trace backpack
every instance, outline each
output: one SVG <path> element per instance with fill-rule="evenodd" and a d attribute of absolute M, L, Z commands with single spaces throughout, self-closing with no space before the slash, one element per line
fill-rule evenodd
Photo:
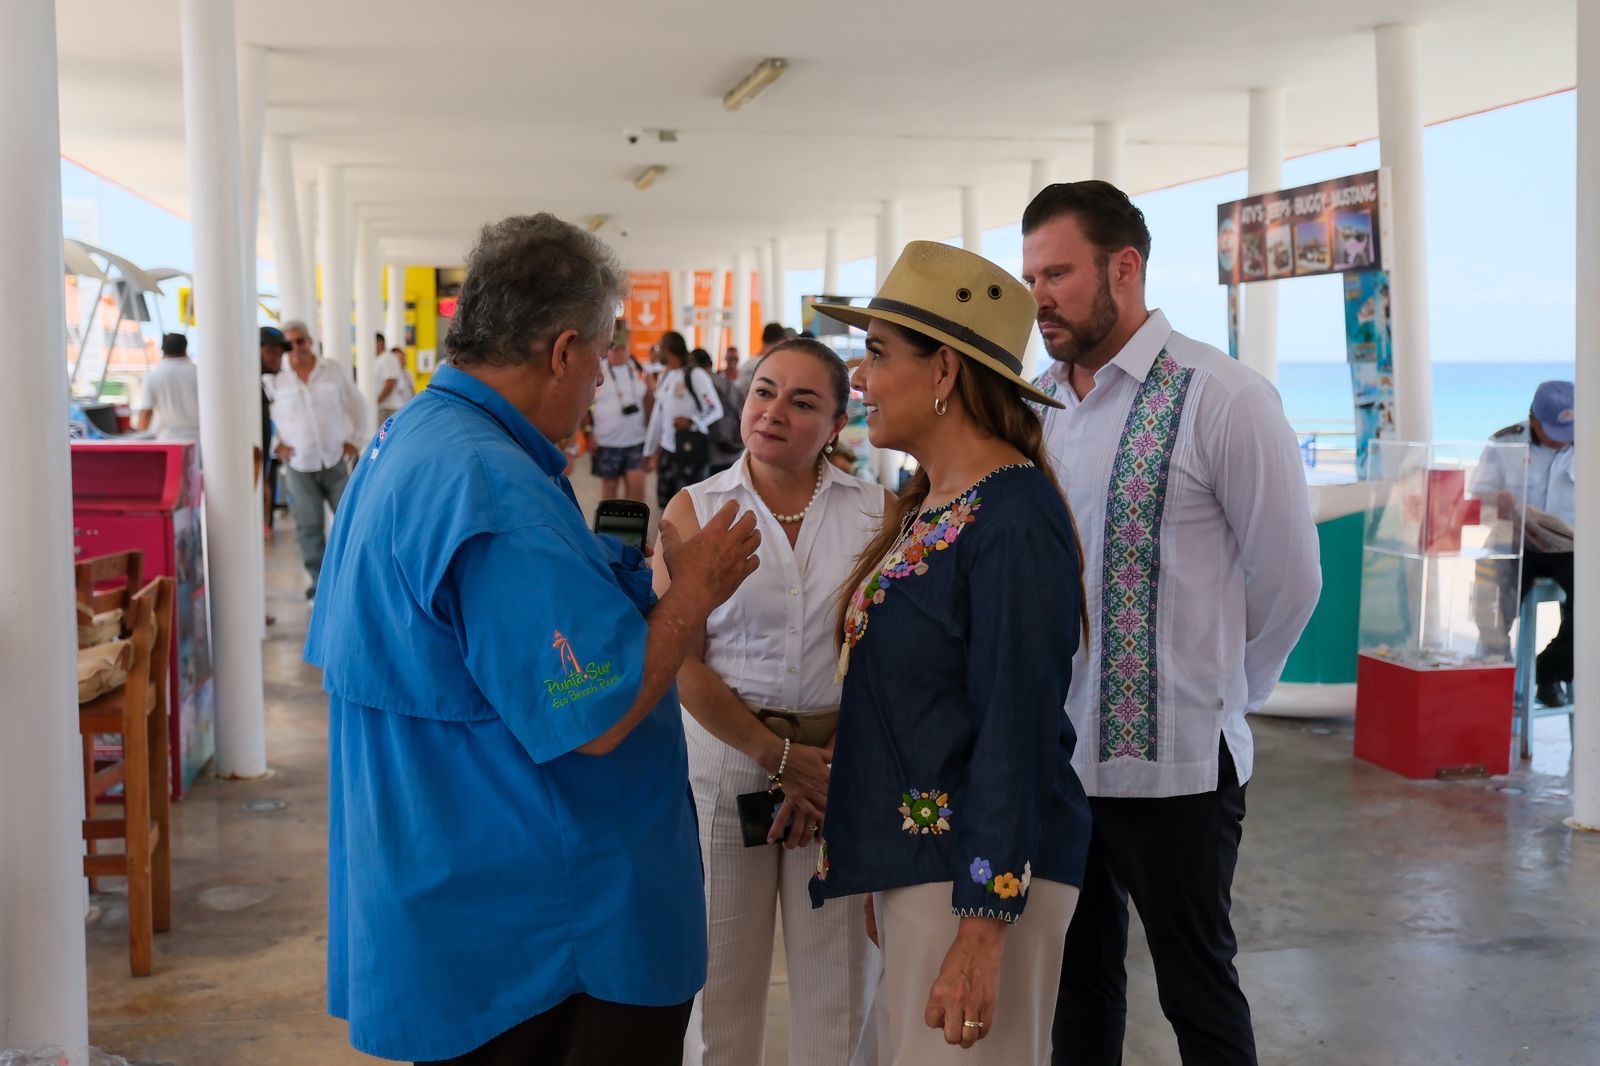
<path fill-rule="evenodd" d="M 737 386 L 724 375 L 712 373 L 713 387 L 723 408 L 723 416 L 708 429 L 714 456 L 726 459 L 737 457 L 744 449 L 740 432 L 741 408 Z"/>

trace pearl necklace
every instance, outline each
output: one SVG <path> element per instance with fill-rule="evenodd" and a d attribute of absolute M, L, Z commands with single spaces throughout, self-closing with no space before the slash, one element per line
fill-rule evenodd
<path fill-rule="evenodd" d="M 824 477 L 823 464 L 825 460 L 818 463 L 816 484 L 812 495 L 805 508 L 799 513 L 792 515 L 779 514 L 768 505 L 769 511 L 780 524 L 789 524 L 802 522 L 819 496 L 823 485 Z M 763 499 L 763 503 L 767 502 Z"/>

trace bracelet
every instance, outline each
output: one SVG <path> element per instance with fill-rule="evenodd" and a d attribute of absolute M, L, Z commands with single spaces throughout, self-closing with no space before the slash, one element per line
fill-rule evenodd
<path fill-rule="evenodd" d="M 791 746 L 791 739 L 783 739 L 783 749 L 779 765 L 776 772 L 769 776 L 769 790 L 780 785 L 782 776 L 786 768 Z"/>

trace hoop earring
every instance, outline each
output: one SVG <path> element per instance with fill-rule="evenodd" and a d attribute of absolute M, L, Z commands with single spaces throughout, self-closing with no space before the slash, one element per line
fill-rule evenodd
<path fill-rule="evenodd" d="M 933 406 L 934 412 L 937 416 L 942 416 L 946 414 L 948 410 L 948 404 L 945 399 L 935 398 Z"/>

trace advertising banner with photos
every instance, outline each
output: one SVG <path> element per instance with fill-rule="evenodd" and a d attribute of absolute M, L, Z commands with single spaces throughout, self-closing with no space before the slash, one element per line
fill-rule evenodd
<path fill-rule="evenodd" d="M 1384 269 L 1383 252 L 1388 243 L 1388 171 L 1378 170 L 1285 190 L 1266 193 L 1219 205 L 1217 225 L 1219 284 L 1234 285 L 1296 277 Z"/>

